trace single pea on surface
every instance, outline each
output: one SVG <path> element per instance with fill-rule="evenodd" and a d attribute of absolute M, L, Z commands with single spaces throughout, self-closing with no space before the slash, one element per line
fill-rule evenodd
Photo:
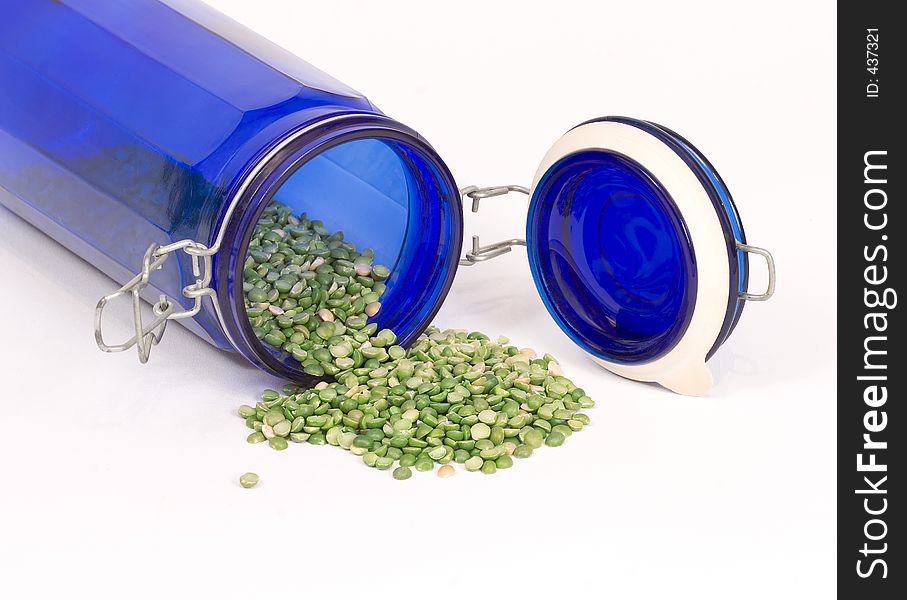
<path fill-rule="evenodd" d="M 260 478 L 256 473 L 248 472 L 240 476 L 239 480 L 240 484 L 244 488 L 251 488 L 258 484 Z"/>
<path fill-rule="evenodd" d="M 400 480 L 404 480 L 408 479 L 413 476 L 410 467 L 400 466 L 395 469 L 392 474 L 394 479 Z"/>
<path fill-rule="evenodd" d="M 443 465 L 439 468 L 437 472 L 437 476 L 441 478 L 447 478 L 452 476 L 455 474 L 455 470 L 453 466 L 446 464 L 448 465 Z"/>

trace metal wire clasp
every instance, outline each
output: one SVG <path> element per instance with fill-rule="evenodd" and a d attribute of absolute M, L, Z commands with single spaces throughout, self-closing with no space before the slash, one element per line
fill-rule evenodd
<path fill-rule="evenodd" d="M 141 271 L 132 279 L 114 292 L 100 299 L 96 307 L 95 318 L 95 338 L 100 349 L 105 352 L 121 352 L 137 345 L 140 363 L 146 363 L 152 347 L 161 341 L 168 321 L 193 317 L 201 310 L 203 296 L 214 296 L 215 291 L 208 287 L 212 278 L 212 256 L 216 250 L 192 240 L 183 240 L 164 246 L 152 244 L 145 252 Z M 147 325 L 143 323 L 141 311 L 141 291 L 149 285 L 150 274 L 160 269 L 172 253 L 181 249 L 191 256 L 195 283 L 185 286 L 182 291 L 183 296 L 194 300 L 192 307 L 186 310 L 178 310 L 182 305 L 162 295 L 152 309 L 155 318 Z M 102 328 L 103 310 L 109 302 L 125 294 L 132 294 L 135 335 L 124 343 L 113 345 L 107 344 L 104 340 Z"/>
<path fill-rule="evenodd" d="M 513 246 L 526 246 L 526 240 L 515 238 L 504 240 L 484 246 L 481 246 L 479 235 L 472 235 L 472 247 L 458 263 L 462 266 L 468 266 L 500 256 L 509 252 Z M 471 212 L 478 212 L 481 199 L 505 195 L 511 192 L 517 192 L 530 195 L 529 188 L 517 185 L 509 185 L 480 188 L 472 184 L 459 190 L 461 197 L 465 202 L 467 198 L 471 199 Z"/>
<path fill-rule="evenodd" d="M 765 301 L 771 298 L 775 291 L 776 273 L 774 260 L 770 252 L 763 248 L 749 245 L 737 242 L 737 249 L 743 252 L 759 255 L 765 259 L 767 267 L 767 272 L 768 276 L 766 290 L 760 294 L 754 294 L 747 291 L 741 292 L 738 297 L 742 300 L 751 301 Z"/>

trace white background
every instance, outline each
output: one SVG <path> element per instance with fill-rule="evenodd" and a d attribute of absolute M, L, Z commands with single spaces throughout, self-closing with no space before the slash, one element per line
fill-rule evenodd
<path fill-rule="evenodd" d="M 778 264 L 778 292 L 771 302 L 747 306 L 737 330 L 710 363 L 718 383 L 708 398 L 688 398 L 612 376 L 594 365 L 555 327 L 535 293 L 522 248 L 485 266 L 462 269 L 436 323 L 509 335 L 516 343 L 553 353 L 598 402 L 589 429 L 493 477 L 461 471 L 447 481 L 422 472 L 402 483 L 333 447 L 293 446 L 282 454 L 243 442 L 247 431 L 234 410 L 276 382 L 229 354 L 218 352 L 175 325 L 144 367 L 133 354 L 103 355 L 94 345 L 91 313 L 98 298 L 115 287 L 111 281 L 4 209 L 0 209 L 0 420 L 0 597 L 22 598 L 90 592 L 98 598 L 295 596 L 390 597 L 831 598 L 834 592 L 835 274 L 835 16 L 828 2 L 506 2 L 293 2 L 286 0 L 210 0 L 211 4 L 367 95 L 387 113 L 420 131 L 446 160 L 461 184 L 529 183 L 545 151 L 564 131 L 583 120 L 612 113 L 662 122 L 691 140 L 713 161 L 737 200 L 751 242 L 772 249 Z M 467 229 L 493 237 L 521 236 L 526 208 L 517 196 L 487 202 L 479 222 L 470 215 Z M 257 489 L 241 490 L 236 477 L 249 469 L 263 476 Z M 764 281 L 763 266 L 754 260 L 754 288 Z"/>

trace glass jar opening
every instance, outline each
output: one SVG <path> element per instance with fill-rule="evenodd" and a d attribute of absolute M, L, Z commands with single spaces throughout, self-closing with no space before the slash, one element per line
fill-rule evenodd
<path fill-rule="evenodd" d="M 454 180 L 432 149 L 414 134 L 393 130 L 358 129 L 319 137 L 314 144 L 303 144 L 294 152 L 288 152 L 256 191 L 244 213 L 234 247 L 231 302 L 241 342 L 237 348 L 260 367 L 284 377 L 305 382 L 322 374 L 304 371 L 306 352 L 293 353 L 294 343 L 316 335 L 318 306 L 337 313 L 328 318 L 338 326 L 349 324 L 351 333 L 361 327 L 361 323 L 352 324 L 347 317 L 357 314 L 376 330 L 389 329 L 397 334 L 396 344 L 408 345 L 427 327 L 450 288 L 462 244 L 462 208 Z M 278 261 L 263 258 L 260 264 L 250 258 L 262 245 L 260 221 L 274 211 L 275 206 L 299 222 L 277 232 L 285 239 L 272 239 L 281 249 Z M 296 293 L 281 293 L 275 314 L 308 312 L 312 317 L 290 324 L 288 319 L 255 318 L 270 302 L 257 302 L 265 291 L 274 294 L 279 277 L 284 288 L 300 280 Z M 357 312 L 350 304 L 365 297 L 376 283 L 380 289 L 380 307 L 375 314 Z M 356 265 L 367 271 L 373 265 L 387 266 L 388 274 L 353 272 Z M 261 291 L 256 293 L 256 303 L 249 300 L 249 276 Z M 374 253 L 364 258 L 359 255 L 368 249 Z M 320 244 L 313 254 L 312 238 Z"/>

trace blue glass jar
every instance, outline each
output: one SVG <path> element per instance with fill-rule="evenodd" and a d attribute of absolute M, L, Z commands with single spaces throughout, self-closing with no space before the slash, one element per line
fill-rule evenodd
<path fill-rule="evenodd" d="M 254 226 L 265 207 L 275 199 L 374 250 L 376 262 L 392 268 L 376 323 L 394 330 L 405 345 L 426 328 L 447 294 L 459 261 L 464 228 L 460 192 L 442 159 L 415 131 L 381 113 L 363 96 L 195 0 L 0 0 L 0 202 L 124 285 L 99 303 L 96 325 L 99 347 L 110 352 L 137 346 L 143 362 L 168 321 L 177 319 L 216 347 L 237 352 L 270 374 L 309 383 L 311 379 L 290 356 L 264 348 L 248 323 L 242 290 L 243 267 Z M 531 187 L 465 188 L 475 211 L 481 198 L 517 190 L 530 195 L 526 239 L 481 246 L 476 238 L 463 263 L 469 265 L 502 254 L 515 244 L 527 245 L 532 275 L 545 305 L 564 333 L 608 370 L 633 379 L 657 382 L 680 393 L 703 394 L 713 383 L 705 362 L 732 333 L 746 300 L 768 299 L 774 287 L 773 263 L 768 252 L 748 245 L 730 194 L 713 167 L 689 142 L 663 126 L 632 119 L 612 117 L 586 122 L 566 133 L 544 157 Z M 132 340 L 112 345 L 102 334 L 103 307 L 119 296 L 132 297 L 136 327 Z M 763 255 L 769 264 L 769 287 L 763 295 L 748 293 L 748 253 Z M 155 305 L 152 317 L 142 318 L 140 297 Z"/>
<path fill-rule="evenodd" d="M 376 249 L 376 262 L 393 267 L 377 322 L 396 331 L 405 344 L 426 328 L 450 287 L 460 251 L 463 219 L 460 198 L 451 174 L 429 144 L 410 128 L 382 114 L 362 95 L 200 3 L 190 1 L 0 0 L 0 202 L 121 283 L 131 280 L 144 261 L 147 275 L 130 288 L 156 304 L 159 317 L 136 336 L 144 358 L 168 317 L 193 316 L 181 321 L 213 345 L 237 352 L 270 373 L 299 381 L 307 378 L 293 359 L 265 351 L 250 329 L 243 304 L 242 267 L 254 223 L 273 197 Z M 112 345 L 98 338 L 105 349 L 121 349 L 132 344 Z M 157 249 L 146 257 L 150 243 Z"/>

